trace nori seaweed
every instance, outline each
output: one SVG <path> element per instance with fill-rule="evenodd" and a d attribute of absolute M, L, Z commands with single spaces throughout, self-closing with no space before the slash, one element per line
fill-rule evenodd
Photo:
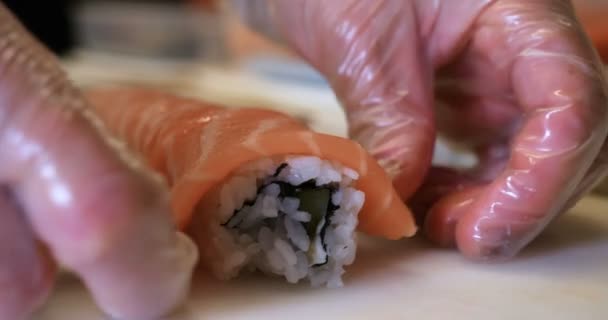
<path fill-rule="evenodd" d="M 321 242 L 324 250 L 327 253 L 327 246 L 325 239 L 326 231 L 331 222 L 330 220 L 333 215 L 340 207 L 336 205 L 334 205 L 331 199 L 340 186 L 336 183 L 333 183 L 317 186 L 315 178 L 296 185 L 292 185 L 287 182 L 281 181 L 273 181 L 258 187 L 255 199 L 247 199 L 239 209 L 235 209 L 230 219 L 221 225 L 226 227 L 229 223 L 244 206 L 254 206 L 258 196 L 263 190 L 265 188 L 271 184 L 276 184 L 280 187 L 279 199 L 283 199 L 287 197 L 291 197 L 298 198 L 299 193 L 305 190 L 314 190 L 327 189 L 330 193 L 328 201 L 327 210 L 325 214 L 325 220 L 320 232 Z M 276 177 L 289 165 L 286 163 L 282 163 L 276 170 L 272 177 Z M 326 254 L 325 262 L 313 265 L 313 267 L 319 267 L 328 263 L 329 254 Z M 302 223 L 307 230 L 312 229 L 308 227 L 308 223 Z M 266 219 L 263 221 L 271 222 L 274 218 L 272 219 Z M 234 228 L 236 228 L 241 224 L 237 224 Z M 317 226 L 313 228 L 316 231 Z"/>

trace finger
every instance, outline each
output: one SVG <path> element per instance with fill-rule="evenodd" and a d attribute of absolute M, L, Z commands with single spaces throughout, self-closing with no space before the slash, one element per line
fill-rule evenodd
<path fill-rule="evenodd" d="M 494 88 L 490 85 L 478 83 L 482 80 L 456 77 L 448 80 L 444 74 L 437 81 L 435 92 L 437 96 L 437 125 L 440 132 L 453 138 L 475 144 L 486 144 L 492 142 L 496 139 L 504 139 L 513 135 L 521 117 L 521 111 L 517 108 L 513 98 L 496 91 L 500 89 L 507 90 L 503 88 Z M 477 74 L 473 76 L 485 77 L 487 75 Z"/>
<path fill-rule="evenodd" d="M 604 141 L 604 142 L 598 156 L 594 161 L 590 168 L 585 175 L 570 198 L 568 202 L 563 209 L 567 210 L 574 206 L 582 196 L 593 190 L 596 186 L 604 180 L 608 174 L 608 139 Z"/>
<path fill-rule="evenodd" d="M 474 177 L 470 176 L 465 172 L 459 171 L 451 168 L 443 167 L 432 167 L 429 171 L 427 176 L 424 182 L 408 202 L 408 204 L 414 213 L 418 225 L 423 225 L 428 212 L 435 203 L 440 199 L 450 193 L 461 189 L 471 185 L 475 185 Z"/>
<path fill-rule="evenodd" d="M 37 235 L 48 244 L 52 252 L 61 264 L 76 272 L 84 281 L 101 307 L 115 317 L 138 318 L 153 318 L 171 310 L 183 297 L 187 291 L 196 255 L 192 242 L 176 233 L 171 223 L 167 193 L 158 181 L 145 173 L 143 168 L 124 154 L 120 158 L 118 145 L 101 137 L 102 130 L 81 97 L 65 78 L 53 57 L 30 38 L 3 6 L 0 13 L 0 150 L 11 150 L 0 157 L 0 181 L 10 184 L 28 216 Z"/>
<path fill-rule="evenodd" d="M 20 210 L 10 197 L 6 188 L 0 188 L 0 319 L 27 319 L 30 314 L 44 302 L 49 293 L 52 286 L 55 271 L 55 267 L 51 260 L 43 252 L 33 236 L 32 232 Z"/>
<path fill-rule="evenodd" d="M 424 233 L 430 240 L 443 247 L 455 247 L 456 227 L 460 219 L 470 211 L 472 203 L 483 189 L 483 185 L 474 185 L 471 183 L 454 189 L 442 197 L 435 203 L 428 213 L 424 225 Z"/>
<path fill-rule="evenodd" d="M 418 1 L 419 5 L 428 7 L 427 11 L 437 11 L 436 17 L 430 20 L 431 36 L 428 41 L 428 50 L 437 69 L 435 84 L 437 127 L 442 134 L 448 134 L 453 138 L 472 140 L 477 143 L 487 143 L 497 137 L 506 137 L 511 131 L 515 121 L 522 113 L 513 105 L 513 98 L 509 91 L 509 78 L 506 72 L 501 72 L 500 62 L 496 62 L 501 53 L 494 49 L 494 43 L 490 42 L 485 46 L 477 47 L 471 46 L 471 39 L 478 31 L 477 19 L 494 1 L 466 1 Z"/>
<path fill-rule="evenodd" d="M 423 184 L 416 192 L 409 203 L 417 218 L 419 223 L 423 222 L 430 209 L 440 199 L 447 196 L 451 196 L 452 193 L 459 192 L 466 188 L 487 184 L 497 177 L 506 165 L 509 155 L 508 145 L 504 142 L 497 142 L 491 145 L 475 147 L 477 162 L 474 167 L 467 169 L 456 169 L 445 167 L 432 167 L 427 176 Z"/>
<path fill-rule="evenodd" d="M 421 183 L 431 163 L 435 134 L 432 106 L 432 67 L 425 57 L 424 51 L 419 40 L 419 33 L 413 2 L 385 1 L 294 1 L 278 0 L 274 2 L 277 21 L 286 38 L 304 58 L 319 70 L 328 79 L 339 99 L 344 106 L 348 122 L 350 136 L 362 144 L 394 178 L 396 186 L 404 199 L 408 199 Z"/>
<path fill-rule="evenodd" d="M 508 49 L 515 58 L 512 64 L 512 84 L 518 103 L 525 114 L 525 120 L 512 142 L 510 159 L 506 168 L 500 176 L 478 194 L 466 213 L 461 218 L 456 228 L 457 245 L 466 256 L 480 258 L 503 258 L 512 256 L 532 240 L 563 207 L 596 157 L 606 134 L 606 91 L 603 76 L 598 61 L 591 48 L 578 31 L 567 1 L 504 1 L 495 3 L 493 13 L 503 18 L 504 24 L 497 27 L 508 30 Z"/>
<path fill-rule="evenodd" d="M 478 159 L 478 165 L 470 170 L 468 173 L 468 177 L 474 177 L 475 181 L 486 182 L 490 182 L 500 175 L 507 165 L 510 155 L 510 146 L 508 141 L 500 140 L 496 139 L 492 144 L 478 146 L 475 151 Z"/>

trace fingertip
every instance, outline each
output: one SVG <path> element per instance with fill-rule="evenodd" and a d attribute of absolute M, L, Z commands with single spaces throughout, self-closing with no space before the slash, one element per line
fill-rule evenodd
<path fill-rule="evenodd" d="M 403 168 L 400 168 L 397 175 L 393 178 L 393 184 L 401 199 L 405 201 L 409 200 L 415 194 L 417 189 L 423 184 L 424 178 L 431 166 L 432 158 L 423 156 L 417 157 L 411 154 L 401 159 Z M 421 150 L 421 153 L 425 153 L 425 150 Z"/>
<path fill-rule="evenodd" d="M 478 187 L 470 187 L 454 192 L 442 198 L 437 202 L 433 206 L 429 211 L 425 221 L 424 228 L 425 234 L 430 240 L 443 247 L 452 247 L 456 246 L 456 241 L 457 237 L 456 232 L 457 226 L 463 216 L 467 215 L 476 196 L 481 189 Z"/>
<path fill-rule="evenodd" d="M 470 260 L 482 262 L 495 262 L 509 259 L 518 253 L 519 248 L 515 246 L 506 232 L 484 230 L 484 227 L 480 226 L 479 221 L 473 222 L 463 219 L 456 229 L 457 247 L 462 254 Z"/>
<path fill-rule="evenodd" d="M 429 211 L 424 224 L 424 232 L 429 240 L 442 247 L 455 247 L 455 231 L 457 219 L 443 204 L 439 203 Z"/>
<path fill-rule="evenodd" d="M 435 138 L 435 129 L 433 123 L 425 119 L 415 117 L 419 116 L 411 116 L 411 118 L 401 116 L 400 122 L 395 122 L 394 127 L 390 130 L 395 131 L 392 135 L 381 136 L 377 138 L 373 144 L 368 144 L 367 148 L 383 167 L 393 178 L 393 183 L 400 197 L 405 201 L 409 200 L 417 191 L 431 172 L 433 157 Z M 378 127 L 378 133 L 386 130 Z M 386 151 L 379 153 L 378 149 Z M 408 123 L 406 126 L 400 123 Z M 399 118 L 395 115 L 395 119 Z"/>
<path fill-rule="evenodd" d="M 97 302 L 102 310 L 108 315 L 117 320 L 128 319 L 157 319 L 169 315 L 182 306 L 186 300 L 191 288 L 192 277 L 199 255 L 197 247 L 191 239 L 181 232 L 177 232 L 175 238 L 175 244 L 174 248 L 162 250 L 156 255 L 160 259 L 155 259 L 157 263 L 155 266 L 144 266 L 139 270 L 135 270 L 131 275 L 114 273 L 110 275 L 114 281 L 120 276 L 124 281 L 120 287 L 113 285 L 109 291 L 107 287 L 100 290 L 93 290 Z"/>
<path fill-rule="evenodd" d="M 416 222 L 420 225 L 425 224 L 425 220 L 431 212 L 432 207 L 436 205 L 440 199 L 444 198 L 445 196 L 469 186 L 475 186 L 476 184 L 469 176 L 451 168 L 441 167 L 433 167 L 428 173 L 422 186 L 416 190 L 415 194 L 411 198 L 408 203 L 414 212 L 416 218 Z"/>
<path fill-rule="evenodd" d="M 500 217 L 473 213 L 463 216 L 456 228 L 456 239 L 458 248 L 464 256 L 474 261 L 493 262 L 508 260 L 518 254 L 521 250 L 531 239 L 530 235 L 535 235 L 530 228 L 530 224 L 526 223 L 518 222 Z"/>

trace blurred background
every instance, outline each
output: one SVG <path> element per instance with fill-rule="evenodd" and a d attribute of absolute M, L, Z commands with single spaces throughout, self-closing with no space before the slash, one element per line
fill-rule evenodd
<path fill-rule="evenodd" d="M 277 33 L 272 28 L 261 5 L 264 0 L 113 0 L 60 0 L 48 1 L 26 0 L 4 0 L 5 4 L 17 15 L 28 29 L 59 56 L 72 79 L 80 86 L 115 84 L 133 84 L 155 87 L 229 106 L 247 107 L 252 106 L 278 109 L 290 113 L 306 122 L 315 130 L 342 136 L 346 135 L 346 125 L 339 105 L 324 79 L 282 46 L 252 31 L 242 24 L 242 18 L 271 35 Z M 604 61 L 608 62 L 608 0 L 573 0 L 577 13 L 583 25 Z M 440 139 L 436 146 L 435 163 L 467 167 L 475 162 L 473 157 Z M 604 183 L 597 190 L 608 195 L 608 183 Z"/>

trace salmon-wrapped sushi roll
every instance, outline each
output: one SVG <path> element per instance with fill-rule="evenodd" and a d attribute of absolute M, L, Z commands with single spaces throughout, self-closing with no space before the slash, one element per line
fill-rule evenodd
<path fill-rule="evenodd" d="M 146 161 L 149 166 L 164 176 L 170 185 L 174 216 L 179 227 L 187 231 L 200 247 L 202 264 L 212 270 L 217 277 L 227 279 L 235 277 L 243 270 L 256 270 L 285 277 L 291 284 L 306 279 L 314 286 L 341 287 L 344 268 L 354 261 L 356 253 L 356 230 L 393 240 L 411 236 L 417 231 L 411 213 L 395 192 L 390 179 L 373 158 L 355 141 L 314 132 L 290 116 L 274 111 L 250 108 L 225 108 L 190 99 L 144 89 L 97 89 L 88 92 L 88 97 L 97 113 L 110 131 L 123 140 Z"/>

